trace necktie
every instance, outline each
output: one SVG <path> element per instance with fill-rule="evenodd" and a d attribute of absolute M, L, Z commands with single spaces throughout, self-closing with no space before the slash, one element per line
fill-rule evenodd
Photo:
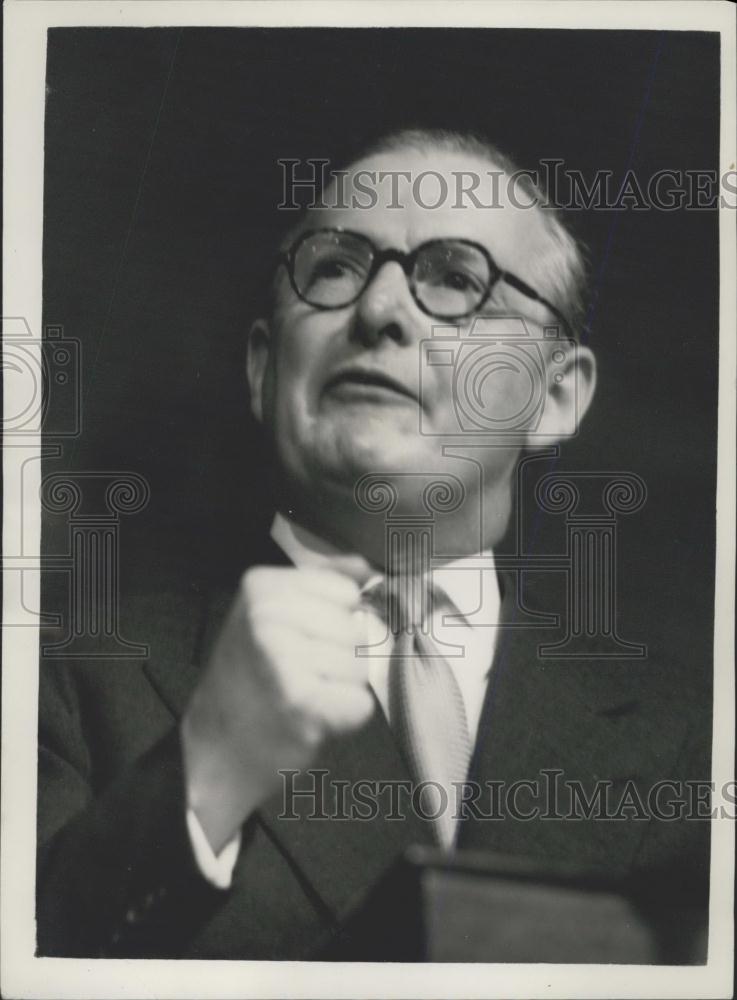
<path fill-rule="evenodd" d="M 462 694 L 449 663 L 439 651 L 430 634 L 430 617 L 433 607 L 443 603 L 444 595 L 436 588 L 429 589 L 418 577 L 398 577 L 374 587 L 368 600 L 385 618 L 395 638 L 391 659 L 389 679 L 389 708 L 390 722 L 418 789 L 417 802 L 423 816 L 432 818 L 434 832 L 441 846 L 452 848 L 456 832 L 456 782 L 464 782 L 472 753 Z"/>

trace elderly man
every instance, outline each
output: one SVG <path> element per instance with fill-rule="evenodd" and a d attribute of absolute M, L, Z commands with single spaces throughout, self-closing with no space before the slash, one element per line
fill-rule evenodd
<path fill-rule="evenodd" d="M 696 830 L 654 822 L 525 821 L 517 798 L 491 820 L 467 789 L 535 781 L 552 769 L 579 783 L 640 781 L 642 787 L 673 775 L 700 727 L 678 710 L 675 694 L 654 666 L 579 659 L 550 666 L 538 657 L 539 636 L 514 625 L 517 587 L 494 568 L 494 551 L 510 519 L 515 473 L 522 450 L 566 437 L 585 413 L 595 388 L 595 363 L 587 347 L 560 352 L 560 337 L 570 336 L 579 315 L 583 268 L 579 249 L 555 214 L 514 197 L 512 185 L 500 185 L 500 203 L 493 209 L 454 199 L 418 200 L 379 184 L 368 208 L 352 197 L 359 175 L 380 178 L 431 171 L 452 190 L 459 173 L 512 175 L 512 163 L 476 138 L 447 133 L 403 132 L 383 140 L 350 165 L 338 196 L 304 213 L 285 239 L 273 275 L 269 310 L 249 329 L 247 369 L 252 408 L 273 451 L 278 508 L 271 531 L 233 595 L 199 593 L 160 613 L 150 661 L 142 668 L 49 667 L 42 674 L 38 894 L 39 944 L 41 954 L 258 958 L 319 957 L 409 845 L 424 842 L 448 851 L 497 851 L 546 861 L 573 860 L 615 873 L 707 870 Z M 434 353 L 427 343 L 440 331 L 461 344 L 481 318 L 507 346 L 528 337 L 541 359 L 536 418 L 510 428 L 509 415 L 523 412 L 530 393 L 529 368 L 498 357 L 473 396 L 492 430 L 472 458 L 462 454 L 465 428 L 458 409 L 458 349 L 441 337 Z M 435 481 L 456 494 L 433 521 L 432 552 L 413 543 L 424 490 Z M 371 482 L 393 492 L 393 528 L 371 500 Z M 366 787 L 395 794 L 367 805 Z"/>

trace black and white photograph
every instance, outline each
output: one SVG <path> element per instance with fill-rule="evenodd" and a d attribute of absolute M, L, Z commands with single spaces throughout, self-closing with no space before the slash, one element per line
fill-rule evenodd
<path fill-rule="evenodd" d="M 16 997 L 113 996 L 731 997 L 733 975 L 735 435 L 735 18 L 727 3 L 463 3 L 445 8 L 400 4 L 52 3 L 20 0 L 5 5 L 4 413 L 2 994 Z"/>

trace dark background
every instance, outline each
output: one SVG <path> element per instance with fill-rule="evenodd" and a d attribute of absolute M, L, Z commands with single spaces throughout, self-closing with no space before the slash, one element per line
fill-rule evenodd
<path fill-rule="evenodd" d="M 718 34 L 464 29 L 56 29 L 49 31 L 44 254 L 44 318 L 82 342 L 83 432 L 48 469 L 129 469 L 146 475 L 153 491 L 149 507 L 122 523 L 123 568 L 129 588 L 150 566 L 221 567 L 244 559 L 248 536 L 269 519 L 262 456 L 248 413 L 243 374 L 245 336 L 259 288 L 256 276 L 270 250 L 281 181 L 277 157 L 327 157 L 379 130 L 415 124 L 482 131 L 526 167 L 556 156 L 591 179 L 597 169 L 635 170 L 644 183 L 656 169 L 718 169 L 719 53 Z M 716 211 L 640 211 L 571 213 L 573 225 L 589 246 L 594 293 L 588 338 L 601 364 L 598 396 L 579 437 L 565 446 L 559 468 L 635 471 L 649 486 L 644 510 L 622 521 L 619 584 L 623 636 L 673 649 L 708 686 L 712 637 L 718 337 L 718 235 Z M 561 551 L 561 523 L 551 518 L 540 520 L 533 544 L 542 551 Z M 47 522 L 46 551 L 62 543 L 63 523 Z"/>

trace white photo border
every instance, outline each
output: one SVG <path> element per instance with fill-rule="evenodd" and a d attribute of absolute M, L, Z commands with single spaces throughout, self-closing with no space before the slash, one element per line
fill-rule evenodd
<path fill-rule="evenodd" d="M 432 965 L 130 960 L 35 958 L 35 833 L 38 687 L 38 630 L 3 628 L 2 807 L 1 907 L 2 955 L 0 990 L 9 997 L 342 997 L 348 993 L 354 997 L 719 997 L 732 995 L 733 951 L 734 822 L 724 818 L 713 821 L 711 872 L 709 959 L 703 967 L 478 964 Z M 367 0 L 363 2 L 251 2 L 247 0 L 118 0 L 6 0 L 4 58 L 4 151 L 3 316 L 24 318 L 33 334 L 41 332 L 44 108 L 47 28 L 81 26 L 161 26 L 502 27 L 711 31 L 721 34 L 721 94 L 720 173 L 733 168 L 737 159 L 735 18 L 732 4 L 713 2 L 503 2 L 413 2 L 409 0 Z M 734 209 L 720 208 L 720 365 L 718 423 L 717 535 L 715 627 L 713 777 L 717 787 L 734 778 L 735 381 L 735 281 L 737 258 Z M 24 440 L 23 447 L 4 447 L 4 553 L 13 553 L 23 517 L 24 557 L 40 557 L 40 462 L 32 462 L 35 470 L 23 506 L 18 502 L 20 462 L 40 452 L 40 434 Z M 4 622 L 12 619 L 21 595 L 4 569 Z M 40 606 L 40 572 L 25 572 L 25 601 Z M 11 392 L 5 396 L 6 415 L 15 411 Z"/>

